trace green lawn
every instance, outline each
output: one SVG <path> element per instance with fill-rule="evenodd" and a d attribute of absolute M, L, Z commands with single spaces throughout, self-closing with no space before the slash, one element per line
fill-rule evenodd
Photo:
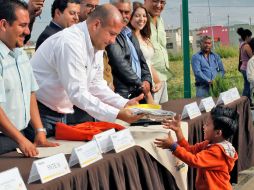
<path fill-rule="evenodd" d="M 183 72 L 183 61 L 170 61 L 170 71 L 171 69 L 170 79 L 168 82 L 168 87 L 169 99 L 183 98 L 184 96 Z M 232 57 L 228 58 L 223 58 L 222 61 L 224 65 L 224 67 L 226 71 L 225 77 L 224 79 L 226 83 L 230 88 L 236 86 L 238 89 L 240 94 L 242 93 L 243 85 L 243 79 L 241 74 L 237 69 L 238 61 L 238 57 Z M 194 76 L 192 70 L 191 71 L 191 96 L 195 98 L 195 87 L 194 85 L 195 81 Z"/>

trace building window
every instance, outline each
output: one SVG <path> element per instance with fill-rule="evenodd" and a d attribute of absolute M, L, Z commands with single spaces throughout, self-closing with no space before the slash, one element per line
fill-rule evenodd
<path fill-rule="evenodd" d="M 169 49 L 173 49 L 173 43 L 167 43 L 166 48 Z"/>

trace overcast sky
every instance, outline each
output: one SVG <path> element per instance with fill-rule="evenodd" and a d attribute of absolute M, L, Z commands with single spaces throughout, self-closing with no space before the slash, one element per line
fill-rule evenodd
<path fill-rule="evenodd" d="M 254 23 L 254 0 L 210 0 L 211 16 L 212 25 L 228 25 L 228 21 L 230 25 L 234 24 L 245 23 Z M 189 0 L 189 21 L 191 29 L 196 28 L 203 26 L 209 26 L 209 15 L 208 0 Z M 166 6 L 163 12 L 162 17 L 164 18 L 165 26 L 168 29 L 180 27 L 180 9 L 182 1 L 180 0 L 166 0 L 167 2 Z M 50 14 L 50 10 L 53 0 L 45 0 L 45 6 L 42 13 L 41 18 L 37 18 L 33 31 L 32 36 L 32 40 L 37 40 L 38 36 L 49 22 L 50 22 L 51 18 Z M 101 4 L 109 2 L 108 0 L 100 0 Z M 143 0 L 139 0 L 137 1 L 143 2 Z"/>

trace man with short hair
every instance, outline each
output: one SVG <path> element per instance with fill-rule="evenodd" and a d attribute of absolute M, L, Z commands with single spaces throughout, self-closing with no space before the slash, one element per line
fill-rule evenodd
<path fill-rule="evenodd" d="M 144 0 L 144 5 L 148 12 L 151 18 L 150 20 L 151 32 L 151 41 L 153 45 L 154 49 L 154 55 L 152 58 L 151 62 L 153 66 L 158 73 L 162 86 L 160 90 L 156 93 L 154 95 L 154 101 L 156 102 L 163 103 L 168 101 L 167 81 L 169 78 L 169 66 L 168 53 L 166 47 L 166 34 L 164 26 L 163 19 L 161 18 L 161 14 L 166 4 L 166 0 Z"/>
<path fill-rule="evenodd" d="M 99 0 L 80 0 L 80 6 L 81 4 L 80 13 L 80 17 L 79 17 L 81 22 L 86 20 L 89 14 L 94 11 L 94 9 L 98 6 L 99 2 Z"/>
<path fill-rule="evenodd" d="M 54 0 L 54 1 L 51 8 L 51 15 L 53 19 L 40 35 L 36 43 L 36 49 L 35 47 L 36 51 L 40 45 L 49 37 L 65 28 L 72 26 L 74 24 L 79 22 L 80 6 L 80 0 Z"/>
<path fill-rule="evenodd" d="M 114 88 L 115 86 L 115 92 L 119 94 L 125 98 L 131 98 L 136 96 L 142 93 L 146 96 L 150 92 L 152 81 L 150 72 L 147 64 L 139 45 L 137 38 L 133 34 L 132 36 L 132 31 L 129 27 L 125 26 L 117 37 L 115 43 L 110 45 L 106 48 L 109 61 L 112 69 Z M 131 4 L 130 0 L 111 0 L 111 2 L 121 13 L 126 25 L 128 24 L 130 19 L 131 13 Z"/>
<path fill-rule="evenodd" d="M 27 4 L 19 0 L 0 0 L 0 78 L 0 154 L 15 150 L 18 146 L 25 156 L 33 156 L 37 155 L 36 145 L 45 146 L 55 146 L 58 144 L 50 143 L 46 140 L 45 131 L 41 122 L 36 101 L 35 92 L 38 88 L 36 81 L 35 81 L 28 57 L 23 49 L 21 48 L 24 44 L 25 36 L 31 33 L 28 26 L 30 22 Z M 30 118 L 36 133 L 35 140 L 35 144 L 33 144 L 22 135 L 25 134 L 24 130 L 27 126 Z"/>
<path fill-rule="evenodd" d="M 215 53 L 211 51 L 212 47 L 211 37 L 207 36 L 203 36 L 200 42 L 200 46 L 201 50 L 197 53 L 192 56 L 192 69 L 194 73 L 195 76 L 196 96 L 201 98 L 209 96 L 210 87 L 212 86 L 213 81 L 218 74 L 220 74 L 224 76 L 225 71 L 221 60 L 218 54 Z"/>
<path fill-rule="evenodd" d="M 55 136 L 55 126 L 56 122 L 62 122 L 66 123 L 66 117 L 68 113 L 73 113 L 73 104 L 86 112 L 93 117 L 101 121 L 115 121 L 115 119 L 120 119 L 130 123 L 143 117 L 133 115 L 129 109 L 125 109 L 126 106 L 136 104 L 142 97 L 130 100 L 124 99 L 120 95 L 116 94 L 107 86 L 106 82 L 103 78 L 103 51 L 107 45 L 114 43 L 116 37 L 123 27 L 123 22 L 122 17 L 118 10 L 113 5 L 105 4 L 97 7 L 90 15 L 86 21 L 74 25 L 59 32 L 44 42 L 43 46 L 37 50 L 31 60 L 34 73 L 40 88 L 37 93 L 37 97 L 39 104 L 39 108 L 42 120 L 45 125 L 50 136 Z"/>

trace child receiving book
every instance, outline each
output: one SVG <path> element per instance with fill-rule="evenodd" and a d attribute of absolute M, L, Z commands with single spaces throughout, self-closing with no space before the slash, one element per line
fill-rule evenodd
<path fill-rule="evenodd" d="M 173 120 L 164 120 L 163 124 L 165 128 L 173 130 L 176 134 L 177 142 L 174 141 L 169 131 L 168 138 L 161 139 L 157 138 L 154 143 L 155 143 L 157 147 L 165 149 L 170 149 L 174 155 L 184 162 L 190 166 L 197 168 L 196 185 L 196 190 L 227 190 L 232 189 L 230 182 L 230 177 L 229 172 L 233 169 L 235 161 L 237 160 L 238 156 L 234 148 L 231 143 L 226 140 L 232 136 L 238 127 L 238 113 L 231 109 L 217 106 L 211 110 L 208 119 L 206 123 L 203 127 L 204 133 L 204 137 L 205 141 L 198 143 L 194 145 L 189 145 L 185 139 L 183 135 L 182 131 L 180 127 L 180 115 L 176 116 Z"/>

